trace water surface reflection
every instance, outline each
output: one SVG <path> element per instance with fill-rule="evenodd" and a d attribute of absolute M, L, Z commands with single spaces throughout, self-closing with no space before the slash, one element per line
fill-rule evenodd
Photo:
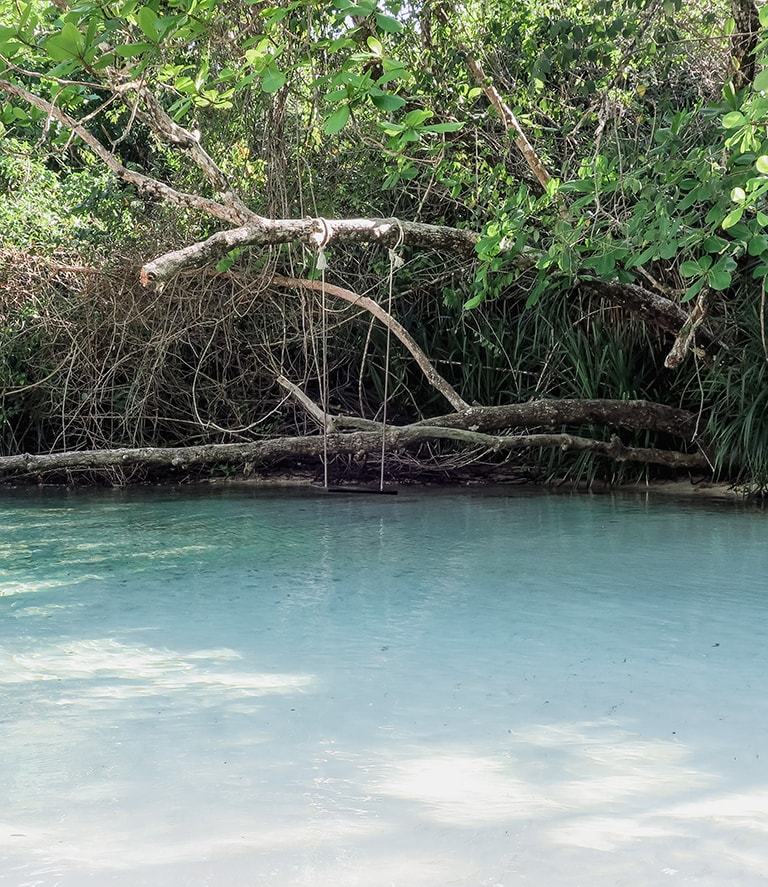
<path fill-rule="evenodd" d="M 217 493 L 207 497 L 135 492 L 84 496 L 6 497 L 0 508 L 0 725 L 2 729 L 0 884 L 15 885 L 363 885 L 655 884 L 675 880 L 707 884 L 764 884 L 768 863 L 767 699 L 763 691 L 768 605 L 762 580 L 768 571 L 763 514 L 616 499 L 455 495 L 362 498 Z"/>

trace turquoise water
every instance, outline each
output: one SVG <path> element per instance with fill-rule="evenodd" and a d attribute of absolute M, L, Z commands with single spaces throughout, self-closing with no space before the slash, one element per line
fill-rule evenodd
<path fill-rule="evenodd" d="M 321 885 L 325 887 L 508 887 L 516 885 L 768 884 L 768 555 L 766 514 L 610 497 L 488 496 L 466 492 L 375 497 L 223 491 L 154 491 L 1 495 L 0 506 L 0 882 L 3 887 Z"/>

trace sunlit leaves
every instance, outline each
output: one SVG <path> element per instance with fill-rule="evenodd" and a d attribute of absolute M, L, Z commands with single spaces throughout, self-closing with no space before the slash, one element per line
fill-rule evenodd
<path fill-rule="evenodd" d="M 724 115 L 722 122 L 725 129 L 733 129 L 737 127 L 745 125 L 748 122 L 746 117 L 741 111 L 735 110 Z"/>
<path fill-rule="evenodd" d="M 274 93 L 284 86 L 287 81 L 287 76 L 273 64 L 269 64 L 265 69 L 262 75 L 262 90 L 266 93 Z"/>

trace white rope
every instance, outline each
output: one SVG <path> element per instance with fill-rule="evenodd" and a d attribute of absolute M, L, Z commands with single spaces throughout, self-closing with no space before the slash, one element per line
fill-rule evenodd
<path fill-rule="evenodd" d="M 325 274 L 327 266 L 325 248 L 330 238 L 330 228 L 326 220 L 318 217 L 317 222 L 319 230 L 311 236 L 313 240 L 317 245 L 318 251 L 316 266 L 321 272 L 321 336 L 322 340 L 321 397 L 321 403 L 323 414 L 323 483 L 326 490 L 329 486 L 328 459 L 328 425 L 329 391 L 327 348 L 327 331 Z"/>
<path fill-rule="evenodd" d="M 382 437 L 380 467 L 380 481 L 379 488 L 382 493 L 384 488 L 386 449 L 387 412 L 391 333 L 390 325 L 388 323 L 386 335 L 385 366 L 382 420 Z M 390 263 L 389 274 L 387 312 L 391 318 L 392 314 L 393 290 L 394 274 L 395 270 L 403 265 L 403 260 L 397 251 L 403 243 L 404 233 L 402 226 L 398 220 L 399 233 L 395 247 L 388 250 Z"/>

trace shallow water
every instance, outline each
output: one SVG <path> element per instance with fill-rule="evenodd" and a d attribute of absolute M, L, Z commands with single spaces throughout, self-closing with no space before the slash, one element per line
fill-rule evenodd
<path fill-rule="evenodd" d="M 132 491 L 127 493 L 10 495 L 0 498 L 0 886 L 33 887 L 213 885 L 217 887 L 390 887 L 550 885 L 768 884 L 768 582 L 766 514 L 606 497 L 490 496 L 468 493 L 382 497 L 212 492 L 203 495 Z"/>

